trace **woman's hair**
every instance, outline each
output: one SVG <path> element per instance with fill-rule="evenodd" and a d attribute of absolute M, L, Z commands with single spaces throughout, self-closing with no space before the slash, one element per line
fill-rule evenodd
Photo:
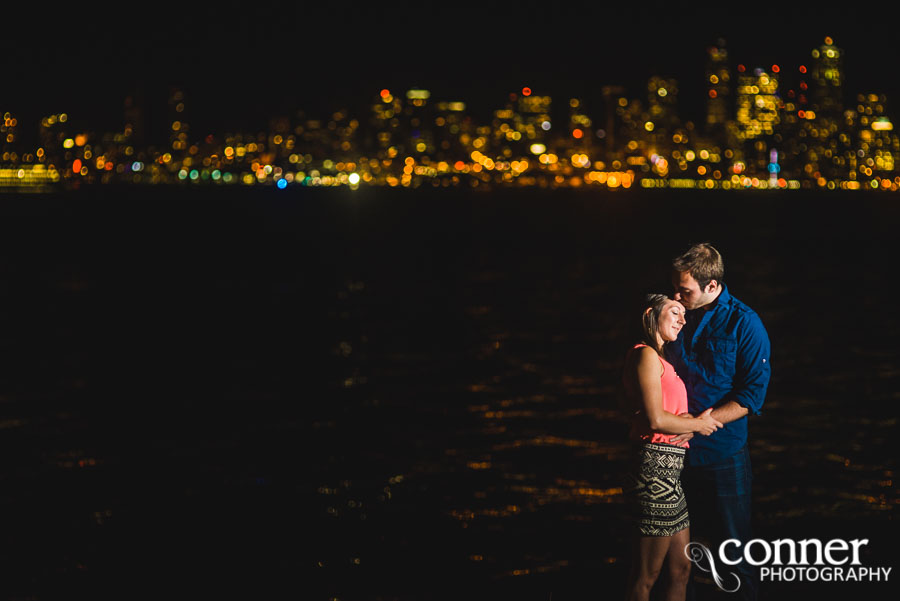
<path fill-rule="evenodd" d="M 645 301 L 644 310 L 642 316 L 642 336 L 643 342 L 661 354 L 662 350 L 662 346 L 658 341 L 657 335 L 660 316 L 665 305 L 670 299 L 665 294 L 647 294 Z"/>

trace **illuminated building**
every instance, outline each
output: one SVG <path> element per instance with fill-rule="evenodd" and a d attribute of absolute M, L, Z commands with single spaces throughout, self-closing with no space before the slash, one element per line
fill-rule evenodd
<path fill-rule="evenodd" d="M 617 128 L 620 140 L 615 153 L 610 159 L 610 165 L 613 170 L 620 170 L 624 165 L 638 166 L 645 172 L 651 168 L 647 162 L 648 154 L 653 155 L 652 151 L 648 153 L 648 133 L 649 113 L 644 108 L 640 100 L 636 99 L 630 101 L 625 97 L 620 97 L 617 101 L 616 113 L 619 124 Z"/>
<path fill-rule="evenodd" d="M 490 128 L 476 129 L 477 134 L 471 141 L 471 148 L 475 151 L 483 153 L 492 158 L 507 160 L 516 157 L 536 156 L 546 151 L 550 152 L 548 141 L 551 135 L 551 123 L 550 110 L 552 101 L 551 97 L 534 95 L 528 87 L 522 89 L 521 94 L 511 93 L 504 108 L 495 110 Z M 536 154 L 537 149 L 544 149 Z M 562 140 L 565 145 L 568 140 Z"/>
<path fill-rule="evenodd" d="M 807 175 L 821 185 L 848 177 L 848 166 L 843 163 L 847 152 L 853 144 L 848 135 L 841 133 L 845 126 L 845 118 L 843 113 L 842 62 L 843 51 L 834 46 L 831 38 L 826 37 L 823 45 L 811 51 L 812 61 L 809 72 L 811 82 L 808 108 L 803 113 L 804 123 L 798 135 L 803 139 L 807 147 L 807 155 L 805 169 Z"/>
<path fill-rule="evenodd" d="M 842 63 L 843 51 L 834 46 L 831 38 L 826 37 L 823 45 L 812 51 L 812 66 L 810 75 L 812 80 L 811 109 L 819 116 L 823 118 L 839 120 L 843 112 Z"/>
<path fill-rule="evenodd" d="M 750 140 L 765 136 L 772 136 L 780 120 L 779 113 L 780 100 L 777 95 L 778 85 L 777 75 L 766 72 L 758 67 L 751 74 L 744 72 L 739 75 L 736 97 L 736 119 L 741 139 Z"/>
<path fill-rule="evenodd" d="M 181 89 L 175 88 L 170 91 L 168 102 L 168 111 L 170 127 L 169 140 L 169 146 L 173 155 L 179 157 L 186 153 L 188 148 L 189 124 L 188 124 L 184 93 Z"/>
<path fill-rule="evenodd" d="M 736 106 L 735 135 L 737 139 L 736 150 L 741 150 L 751 171 L 768 174 L 767 169 L 769 162 L 769 149 L 775 142 L 774 138 L 776 129 L 780 122 L 780 110 L 782 103 L 777 94 L 778 88 L 778 79 L 773 65 L 773 72 L 769 73 L 759 67 L 750 73 L 740 64 L 736 93 Z"/>
<path fill-rule="evenodd" d="M 647 117 L 643 124 L 646 139 L 657 152 L 663 152 L 667 154 L 671 151 L 673 143 L 673 135 L 681 126 L 677 112 L 677 98 L 678 88 L 676 80 L 653 76 L 648 81 L 647 87 L 648 99 L 648 106 Z"/>
<path fill-rule="evenodd" d="M 900 156 L 900 140 L 892 122 L 886 114 L 886 99 L 885 95 L 869 94 L 861 94 L 857 96 L 856 117 L 856 146 L 851 166 L 856 175 L 854 179 L 869 180 L 875 176 L 890 177 L 897 168 L 897 161 Z"/>
<path fill-rule="evenodd" d="M 707 90 L 706 97 L 706 108 L 705 133 L 720 143 L 725 143 L 726 125 L 730 116 L 730 83 L 731 77 L 727 62 L 728 58 L 724 40 L 720 39 L 716 45 L 708 48 L 705 72 L 705 78 Z"/>
<path fill-rule="evenodd" d="M 606 125 L 604 131 L 604 135 L 605 147 L 607 156 L 612 156 L 617 149 L 616 144 L 617 117 L 619 106 L 618 98 L 621 98 L 625 91 L 621 86 L 603 86 L 602 91 L 606 113 Z"/>
<path fill-rule="evenodd" d="M 40 145 L 38 158 L 39 162 L 57 165 L 62 165 L 62 153 L 66 136 L 64 129 L 69 117 L 64 113 L 46 116 L 42 118 L 40 126 L 38 139 Z"/>
<path fill-rule="evenodd" d="M 16 145 L 18 120 L 9 112 L 5 112 L 0 123 L 0 144 L 2 144 L 2 163 L 15 163 L 19 160 L 19 156 Z"/>
<path fill-rule="evenodd" d="M 473 131 L 471 121 L 467 116 L 465 103 L 458 101 L 447 102 L 447 101 L 435 103 L 435 118 L 434 139 L 437 150 L 437 157 L 443 160 L 455 160 L 466 155 L 465 147 L 462 141 L 464 135 L 469 140 Z"/>
<path fill-rule="evenodd" d="M 478 152 L 493 158 L 504 156 L 511 157 L 513 153 L 513 144 L 523 138 L 523 122 L 521 116 L 515 109 L 514 102 L 518 95 L 510 94 L 510 98 L 503 108 L 494 111 L 490 128 L 481 132 L 471 140 L 472 153 Z"/>
<path fill-rule="evenodd" d="M 582 99 L 578 98 L 571 98 L 569 101 L 569 119 L 567 135 L 567 139 L 571 148 L 590 154 L 593 149 L 593 136 L 592 127 L 593 123 L 590 117 L 585 112 L 586 107 Z"/>
<path fill-rule="evenodd" d="M 540 96 L 534 95 L 526 88 L 518 99 L 518 105 L 516 129 L 522 136 L 522 140 L 528 144 L 541 143 L 545 144 L 550 135 L 552 124 L 550 115 L 552 100 L 550 96 Z"/>
<path fill-rule="evenodd" d="M 400 124 L 408 140 L 407 145 L 408 153 L 414 155 L 430 154 L 435 151 L 434 140 L 431 128 L 434 121 L 432 106 L 429 102 L 430 96 L 430 91 L 422 89 L 411 89 L 406 92 L 407 101 L 402 112 L 406 119 Z"/>
<path fill-rule="evenodd" d="M 387 89 L 382 89 L 372 106 L 372 117 L 371 121 L 376 138 L 376 156 L 381 159 L 392 159 L 402 152 L 404 145 L 400 138 L 400 118 L 403 108 L 402 101 Z"/>

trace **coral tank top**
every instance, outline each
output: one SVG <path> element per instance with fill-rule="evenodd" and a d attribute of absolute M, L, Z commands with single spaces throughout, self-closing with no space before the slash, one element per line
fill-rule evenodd
<path fill-rule="evenodd" d="M 659 358 L 663 367 L 663 373 L 661 377 L 663 408 L 667 412 L 677 415 L 688 411 L 687 395 L 685 385 L 670 363 L 660 356 Z M 671 442 L 673 435 L 657 433 L 650 435 L 643 435 L 639 438 L 648 442 L 670 444 L 686 448 L 690 446 L 687 441 Z M 648 345 L 638 344 L 632 348 L 632 350 Z"/>

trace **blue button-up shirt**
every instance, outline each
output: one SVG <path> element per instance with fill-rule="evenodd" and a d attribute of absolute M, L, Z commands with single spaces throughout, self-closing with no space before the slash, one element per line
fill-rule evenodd
<path fill-rule="evenodd" d="M 770 344 L 768 335 L 758 315 L 746 305 L 729 294 L 725 284 L 710 310 L 698 309 L 687 312 L 685 324 L 676 341 L 666 344 L 665 355 L 685 384 L 687 390 L 690 414 L 697 415 L 708 408 L 718 406 L 732 400 L 747 408 L 749 413 L 758 415 L 761 411 L 770 377 Z M 710 436 L 694 435 L 687 456 L 689 465 L 707 465 L 726 460 L 747 444 L 748 416 L 726 424 Z"/>

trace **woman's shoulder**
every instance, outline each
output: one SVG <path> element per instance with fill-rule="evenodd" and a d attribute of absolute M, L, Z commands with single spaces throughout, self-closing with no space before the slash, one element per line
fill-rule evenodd
<path fill-rule="evenodd" d="M 651 363 L 656 363 L 663 365 L 661 362 L 662 358 L 659 355 L 656 350 L 645 344 L 640 343 L 633 346 L 628 352 L 628 356 L 626 362 L 638 367 Z"/>

